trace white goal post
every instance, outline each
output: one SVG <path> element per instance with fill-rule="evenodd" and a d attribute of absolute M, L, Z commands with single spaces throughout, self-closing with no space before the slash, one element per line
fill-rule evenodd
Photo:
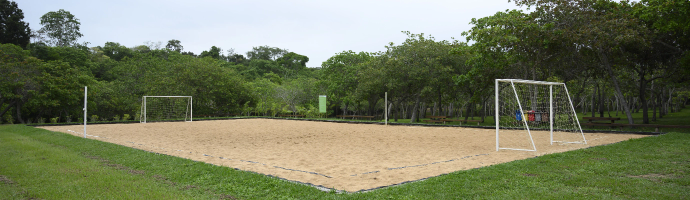
<path fill-rule="evenodd" d="M 182 121 L 191 122 L 193 109 L 192 106 L 192 96 L 143 96 L 140 113 L 140 123 L 145 123 L 148 121 Z"/>
<path fill-rule="evenodd" d="M 536 151 L 536 146 L 533 139 L 532 130 L 549 130 L 550 142 L 552 146 L 554 142 L 569 143 L 578 143 L 587 144 L 565 83 L 527 80 L 517 79 L 495 79 L 495 112 L 496 136 L 496 151 L 503 149 L 509 150 Z M 508 143 L 507 148 L 500 145 L 505 143 Z M 555 134 L 558 138 L 554 139 Z"/>

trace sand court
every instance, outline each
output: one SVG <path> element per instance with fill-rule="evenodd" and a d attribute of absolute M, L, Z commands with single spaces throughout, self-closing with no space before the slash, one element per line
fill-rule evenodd
<path fill-rule="evenodd" d="M 549 133 L 545 131 L 532 131 L 538 152 L 503 150 L 496 152 L 495 129 L 451 127 L 389 126 L 374 124 L 356 124 L 276 119 L 236 119 L 186 122 L 167 122 L 139 124 L 108 124 L 88 125 L 87 132 L 90 138 L 139 149 L 270 175 L 290 180 L 351 192 L 365 190 L 417 180 L 449 173 L 548 154 L 608 144 L 646 136 L 629 134 L 585 133 L 589 144 L 549 144 Z M 82 136 L 83 125 L 69 126 L 48 126 L 39 128 Z M 514 141 L 508 134 L 501 138 L 501 145 L 524 146 L 524 132 L 516 132 Z"/>

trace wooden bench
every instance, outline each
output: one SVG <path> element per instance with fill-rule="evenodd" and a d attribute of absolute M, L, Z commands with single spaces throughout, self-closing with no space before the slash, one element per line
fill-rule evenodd
<path fill-rule="evenodd" d="M 365 119 L 374 120 L 375 118 L 375 116 L 370 116 L 354 115 L 336 115 L 336 117 L 340 117 L 342 119 L 348 118 L 357 119 L 357 118 L 361 119 Z"/>
<path fill-rule="evenodd" d="M 304 115 L 276 115 L 279 117 L 300 117 L 304 118 L 306 116 Z"/>
<path fill-rule="evenodd" d="M 616 120 L 621 120 L 621 118 L 605 117 L 583 117 L 584 120 L 588 120 L 588 123 L 608 124 L 614 124 Z M 599 121 L 610 121 L 610 123 L 598 122 Z"/>
<path fill-rule="evenodd" d="M 428 116 L 426 117 L 430 119 L 428 120 L 422 120 L 423 122 L 434 123 L 445 123 L 444 119 L 448 117 L 446 116 Z"/>
<path fill-rule="evenodd" d="M 193 117 L 198 117 L 203 118 L 207 117 L 209 118 L 224 117 L 224 115 L 196 115 Z M 232 114 L 225 115 L 226 117 L 235 116 L 239 116 L 239 114 L 232 113 Z"/>
<path fill-rule="evenodd" d="M 469 120 L 459 119 L 444 119 L 441 121 L 448 122 L 454 122 L 456 121 L 460 123 L 461 126 L 462 124 L 462 122 L 467 122 L 465 123 L 472 122 L 476 122 L 478 126 L 483 121 L 481 120 L 471 120 L 467 119 Z"/>
<path fill-rule="evenodd" d="M 622 127 L 646 127 L 655 128 L 655 132 L 659 132 L 660 127 L 661 128 L 690 128 L 690 126 L 684 125 L 669 125 L 649 124 L 623 124 L 621 123 L 617 124 L 599 123 L 584 123 L 580 125 L 587 126 L 603 126 L 614 127 L 618 127 L 622 129 Z"/>

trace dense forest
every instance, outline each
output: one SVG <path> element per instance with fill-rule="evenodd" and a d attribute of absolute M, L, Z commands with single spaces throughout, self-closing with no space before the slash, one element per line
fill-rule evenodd
<path fill-rule="evenodd" d="M 409 37 L 401 44 L 381 44 L 386 49 L 379 52 L 354 52 L 348 50 L 336 53 L 318 68 L 306 68 L 309 57 L 279 47 L 257 46 L 244 55 L 214 46 L 198 55 L 185 51 L 181 41 L 172 38 L 167 44 L 151 42 L 129 48 L 113 41 L 97 46 L 76 42 L 81 36 L 79 19 L 68 11 L 62 10 L 47 13 L 41 17 L 41 30 L 31 30 L 26 22 L 19 4 L 6 0 L 0 0 L 0 114 L 2 123 L 76 122 L 82 120 L 84 86 L 88 86 L 88 112 L 92 121 L 132 120 L 139 118 L 142 95 L 166 95 L 193 96 L 194 116 L 275 116 L 281 113 L 297 113 L 313 117 L 320 116 L 318 112 L 318 95 L 328 95 L 328 116 L 344 114 L 383 115 L 384 94 L 388 92 L 389 112 L 391 120 L 406 119 L 415 122 L 427 115 L 443 115 L 466 118 L 491 116 L 494 97 L 494 79 L 505 78 L 566 82 L 576 111 L 598 116 L 628 115 L 629 123 L 633 123 L 631 113 L 642 112 L 646 124 L 690 103 L 690 3 L 686 0 L 643 0 L 638 2 L 599 0 L 515 0 L 516 4 L 530 9 L 501 11 L 493 15 L 471 20 L 472 29 L 457 34 L 466 37 L 467 41 L 438 41 L 430 35 L 402 32 Z"/>

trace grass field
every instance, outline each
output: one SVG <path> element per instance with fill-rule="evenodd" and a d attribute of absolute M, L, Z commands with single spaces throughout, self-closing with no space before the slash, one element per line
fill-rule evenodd
<path fill-rule="evenodd" d="M 246 172 L 170 156 L 151 153 L 126 147 L 20 125 L 2 125 L 0 132 L 0 198 L 6 199 L 158 199 L 380 199 L 512 198 L 557 198 L 590 199 L 615 198 L 682 199 L 690 197 L 690 131 L 674 132 L 662 135 L 631 140 L 614 144 L 549 155 L 481 168 L 457 172 L 420 181 L 363 193 L 343 194 L 324 192 L 311 187 L 250 172 Z M 673 113 L 654 123 L 673 124 L 686 124 L 690 116 L 690 108 L 678 113 Z"/>

